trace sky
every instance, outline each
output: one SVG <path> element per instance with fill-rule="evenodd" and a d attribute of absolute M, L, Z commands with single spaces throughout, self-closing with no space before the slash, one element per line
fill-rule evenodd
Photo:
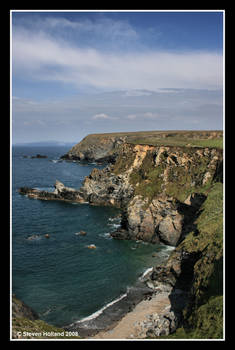
<path fill-rule="evenodd" d="M 223 12 L 193 11 L 189 12 L 135 11 L 112 11 L 36 12 L 29 11 L 25 12 L 12 11 L 11 15 L 12 127 L 12 143 L 56 140 L 76 143 L 89 133 L 152 130 L 185 130 L 222 129 L 223 125 Z"/>

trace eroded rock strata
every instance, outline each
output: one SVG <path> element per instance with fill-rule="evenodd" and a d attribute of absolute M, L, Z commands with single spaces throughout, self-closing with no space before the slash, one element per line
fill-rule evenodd
<path fill-rule="evenodd" d="M 124 144 L 120 147 L 118 157 L 115 164 L 109 166 L 102 170 L 94 169 L 89 176 L 85 178 L 83 185 L 80 189 L 81 195 L 88 203 L 103 205 L 113 205 L 122 208 L 122 224 L 120 230 L 112 234 L 114 238 L 125 239 L 139 239 L 155 243 L 160 242 L 170 245 L 176 246 L 192 227 L 192 219 L 206 198 L 207 190 L 220 171 L 222 159 L 222 151 L 215 149 L 209 149 L 173 147 L 156 147 L 145 145 L 138 145 Z"/>

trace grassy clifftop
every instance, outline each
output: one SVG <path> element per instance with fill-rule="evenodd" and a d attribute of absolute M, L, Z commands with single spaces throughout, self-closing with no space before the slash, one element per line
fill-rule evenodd
<path fill-rule="evenodd" d="M 85 137 L 80 143 L 80 145 L 85 147 L 91 144 L 96 141 L 99 142 L 105 139 L 114 138 L 121 138 L 125 137 L 126 143 L 141 144 L 146 144 L 156 146 L 181 146 L 210 147 L 223 148 L 223 132 L 218 130 L 210 131 L 193 131 L 178 130 L 174 131 L 150 131 L 128 132 L 111 133 L 95 134 L 91 134 Z"/>
<path fill-rule="evenodd" d="M 123 132 L 115 133 L 93 134 L 88 135 L 80 142 L 72 147 L 66 155 L 62 156 L 62 158 L 76 160 L 110 162 L 114 161 L 118 153 L 118 149 L 121 144 L 126 143 L 137 145 L 166 146 L 195 147 L 223 148 L 223 131 L 141 131 L 139 132 Z"/>

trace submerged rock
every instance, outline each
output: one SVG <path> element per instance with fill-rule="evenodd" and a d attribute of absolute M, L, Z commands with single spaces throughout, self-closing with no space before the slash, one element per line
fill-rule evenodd
<path fill-rule="evenodd" d="M 35 156 L 31 156 L 31 159 L 35 159 L 36 157 L 36 159 L 45 158 L 49 158 L 45 155 L 38 154 Z"/>
<path fill-rule="evenodd" d="M 93 244 L 91 244 L 87 246 L 87 248 L 92 249 L 96 249 L 97 247 Z"/>
<path fill-rule="evenodd" d="M 79 235 L 84 236 L 88 233 L 87 232 L 82 230 L 80 231 L 75 233 L 75 235 Z"/>
<path fill-rule="evenodd" d="M 35 240 L 40 239 L 40 235 L 36 234 L 34 234 L 32 235 L 27 237 L 27 240 Z"/>

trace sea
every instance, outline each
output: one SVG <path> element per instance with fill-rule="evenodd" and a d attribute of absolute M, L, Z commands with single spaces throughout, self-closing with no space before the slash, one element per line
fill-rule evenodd
<path fill-rule="evenodd" d="M 11 227 L 11 248 L 12 258 L 11 269 L 12 293 L 37 312 L 41 319 L 55 326 L 62 327 L 78 321 L 90 319 L 103 312 L 106 308 L 122 298 L 130 287 L 135 285 L 150 268 L 163 261 L 169 254 L 171 247 L 138 241 L 122 240 L 117 240 L 111 237 L 110 233 L 116 230 L 120 225 L 120 210 L 106 206 L 98 206 L 57 201 L 46 201 L 31 199 L 18 193 L 19 188 L 25 186 L 53 192 L 56 179 L 63 182 L 65 186 L 77 188 L 81 186 L 85 176 L 89 175 L 93 168 L 101 169 L 106 165 L 84 164 L 73 161 L 60 160 L 60 156 L 68 152 L 69 148 L 64 146 L 31 147 L 27 146 L 12 146 L 12 179 L 11 190 L 12 194 L 11 205 L 12 210 Z M 48 158 L 30 158 L 38 154 L 45 155 Z M 97 249 L 89 249 L 88 245 L 95 245 Z M 86 231 L 86 235 L 77 234 L 81 231 Z"/>

